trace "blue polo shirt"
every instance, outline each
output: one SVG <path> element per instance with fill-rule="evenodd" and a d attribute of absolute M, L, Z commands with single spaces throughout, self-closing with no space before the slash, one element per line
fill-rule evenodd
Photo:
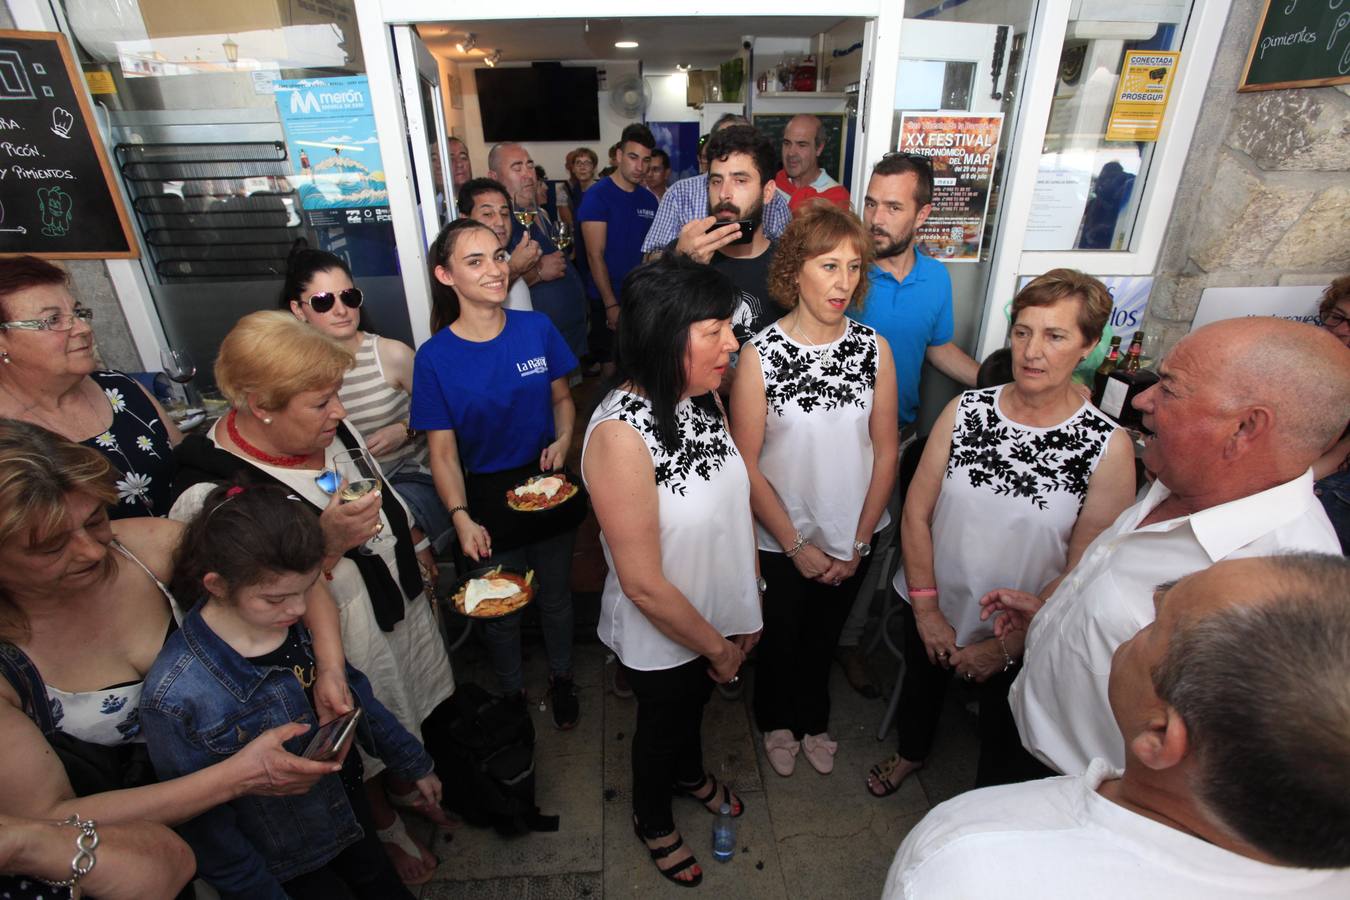
<path fill-rule="evenodd" d="M 917 418 L 919 407 L 919 381 L 927 347 L 949 343 L 954 335 L 951 282 L 943 264 L 916 250 L 914 265 L 902 282 L 875 264 L 869 271 L 869 290 L 860 309 L 849 310 L 850 317 L 874 329 L 887 340 L 894 358 L 898 390 L 898 416 L 900 426 L 908 425 Z"/>

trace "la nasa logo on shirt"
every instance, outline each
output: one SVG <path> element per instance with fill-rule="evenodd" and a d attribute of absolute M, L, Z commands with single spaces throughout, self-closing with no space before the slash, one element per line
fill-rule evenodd
<path fill-rule="evenodd" d="M 528 360 L 516 363 L 516 367 L 521 377 L 526 378 L 535 375 L 542 375 L 547 376 L 548 370 L 546 357 L 542 356 L 538 356 Z"/>

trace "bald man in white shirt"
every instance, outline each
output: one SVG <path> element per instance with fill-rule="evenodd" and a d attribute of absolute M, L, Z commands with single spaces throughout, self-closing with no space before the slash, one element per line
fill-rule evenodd
<path fill-rule="evenodd" d="M 1076 568 L 1041 594 L 1047 601 L 1019 592 L 997 590 L 984 600 L 993 610 L 1015 610 L 1003 630 L 1032 618 L 1025 634 L 1025 664 L 1008 697 L 1024 746 L 1043 763 L 1062 774 L 1081 774 L 1095 757 L 1120 767 L 1125 759 L 1107 700 L 1107 681 L 1114 649 L 1153 619 L 1152 587 L 1203 569 L 1221 560 L 1293 551 L 1341 552 L 1335 531 L 1313 493 L 1311 465 L 1342 433 L 1350 416 L 1350 350 L 1323 330 L 1278 318 L 1254 317 L 1222 321 L 1200 328 L 1182 340 L 1160 366 L 1161 381 L 1135 399 L 1146 432 L 1142 463 L 1156 478 L 1143 500 L 1128 509 L 1088 547 Z M 1014 647 L 1023 634 L 1011 630 L 1006 637 Z"/>

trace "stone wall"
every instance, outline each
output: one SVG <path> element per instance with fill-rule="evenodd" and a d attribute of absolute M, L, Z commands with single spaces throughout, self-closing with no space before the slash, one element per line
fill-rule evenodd
<path fill-rule="evenodd" d="M 95 312 L 94 327 L 98 353 L 104 366 L 125 371 L 138 371 L 143 368 L 115 290 L 109 277 L 106 263 L 99 260 L 66 260 L 57 262 L 70 272 L 73 292 L 77 299 Z M 0 29 L 11 29 L 15 27 L 8 5 L 0 2 Z"/>
<path fill-rule="evenodd" d="M 1234 0 L 1168 228 L 1144 327 L 1162 334 L 1168 346 L 1188 331 L 1203 291 L 1210 287 L 1323 284 L 1350 270 L 1350 86 L 1236 93 L 1248 50 L 1263 7 L 1262 0 Z"/>

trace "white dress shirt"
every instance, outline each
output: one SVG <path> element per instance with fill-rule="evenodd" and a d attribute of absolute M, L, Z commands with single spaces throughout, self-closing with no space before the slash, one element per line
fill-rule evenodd
<path fill-rule="evenodd" d="M 1100 784 L 1121 774 L 1102 759 L 1093 760 L 1085 775 L 1054 778 L 971 791 L 937 806 L 909 833 L 896 855 L 884 887 L 883 900 L 956 900 L 960 898 L 1012 900 L 1080 900 L 1084 898 L 1175 898 L 1189 900 L 1239 900 L 1262 897 L 1292 898 L 1296 900 L 1337 900 L 1350 896 L 1350 870 L 1313 870 L 1272 865 L 1242 856 L 1122 807 L 1097 793 Z"/>
<path fill-rule="evenodd" d="M 1336 533 L 1314 494 L 1311 468 L 1300 477 L 1268 490 L 1192 514 L 1139 528 L 1139 523 L 1172 492 L 1160 482 L 1154 482 L 1142 501 L 1129 508 L 1089 546 L 1079 562 L 1032 620 L 1027 636 L 1024 667 L 1011 688 L 1009 699 L 1024 747 L 1048 765 L 1066 774 L 1081 774 L 1093 758 L 1104 758 L 1118 768 L 1124 765 L 1124 743 L 1108 704 L 1107 685 L 1114 650 L 1155 618 L 1152 597 L 1155 586 L 1204 569 L 1223 559 L 1265 556 L 1294 551 L 1341 553 Z"/>

